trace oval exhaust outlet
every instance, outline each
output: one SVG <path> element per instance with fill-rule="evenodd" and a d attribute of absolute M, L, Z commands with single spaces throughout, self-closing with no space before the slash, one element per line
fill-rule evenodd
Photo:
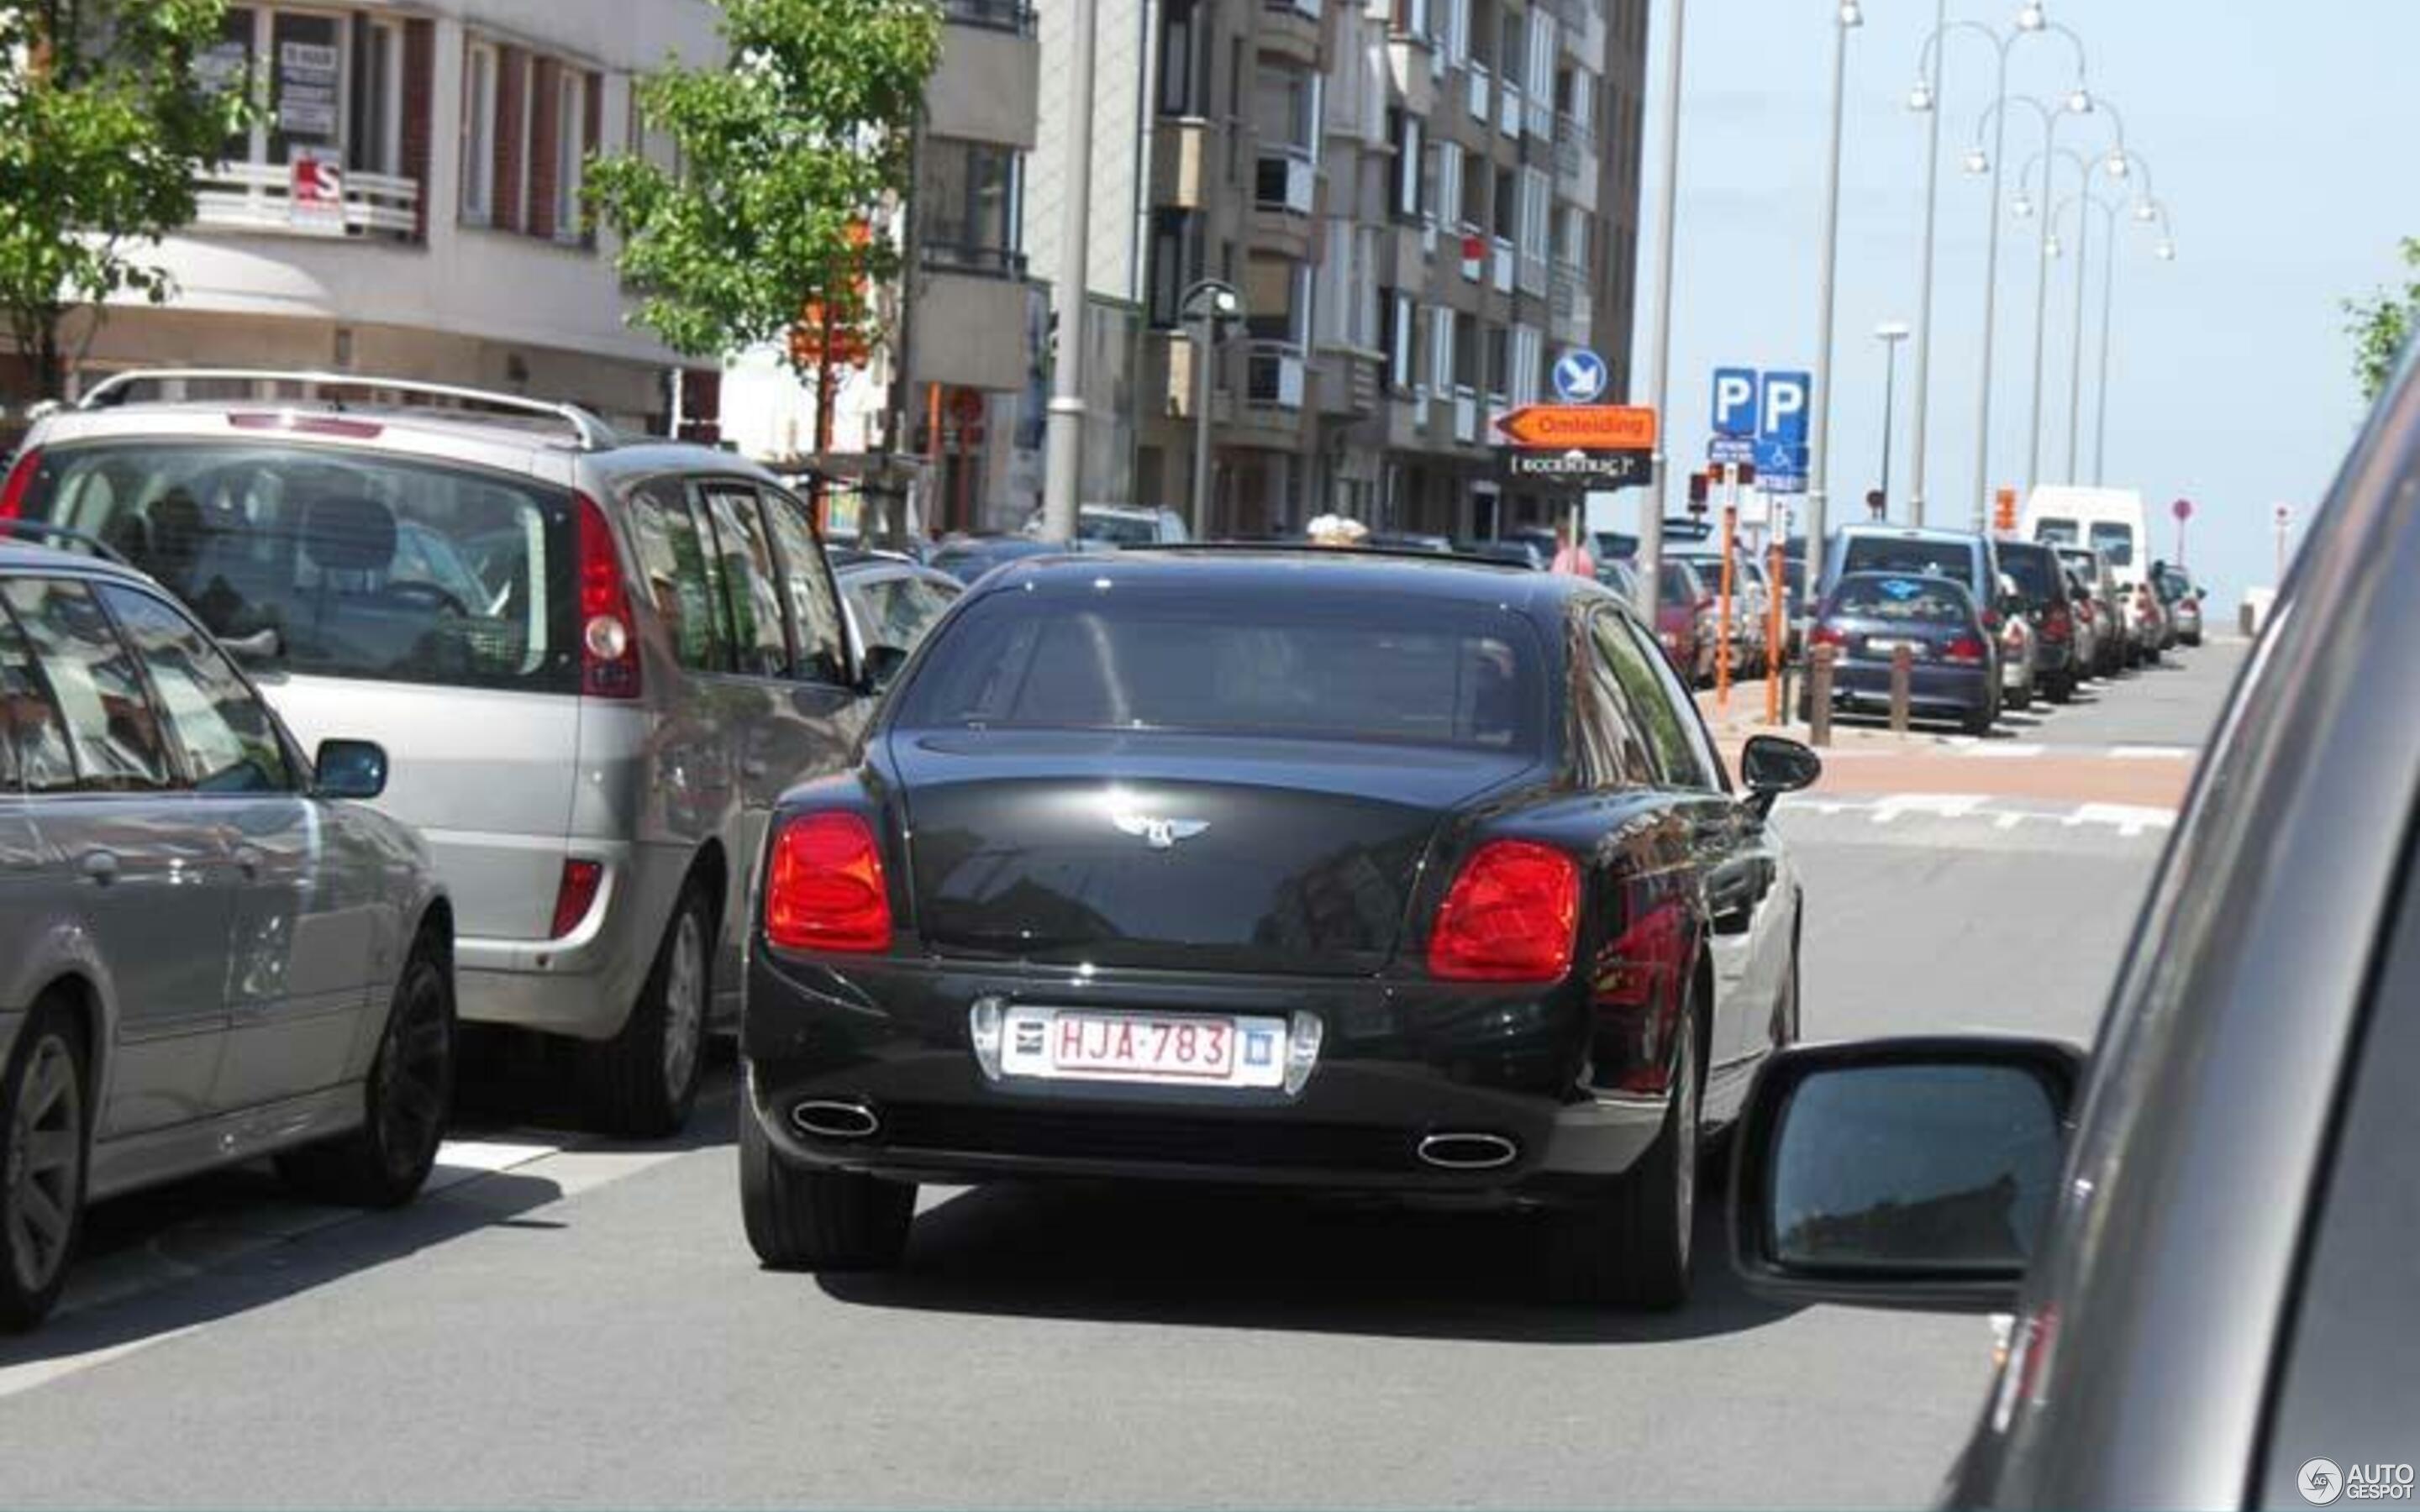
<path fill-rule="evenodd" d="M 856 1102 L 809 1100 L 796 1104 L 791 1111 L 791 1122 L 799 1132 L 813 1136 L 835 1139 L 861 1139 L 873 1135 L 879 1129 L 879 1120 L 870 1107 Z"/>
<path fill-rule="evenodd" d="M 1422 1163 L 1443 1169 L 1465 1171 L 1492 1169 L 1511 1164 L 1519 1155 L 1516 1142 L 1497 1134 L 1480 1133 L 1447 1133 L 1428 1135 L 1420 1141 L 1416 1150 Z"/>

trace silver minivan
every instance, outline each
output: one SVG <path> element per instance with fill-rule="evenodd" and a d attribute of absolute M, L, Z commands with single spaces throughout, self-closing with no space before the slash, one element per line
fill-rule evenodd
<path fill-rule="evenodd" d="M 589 1117 L 610 1133 L 652 1137 L 679 1128 L 695 1098 L 708 1024 L 736 1010 L 746 882 L 774 798 L 801 779 L 842 766 L 864 722 L 875 678 L 900 658 L 882 647 L 853 653 L 810 510 L 761 469 L 713 448 L 622 438 L 584 411 L 516 396 L 351 376 L 208 372 L 119 374 L 35 424 L 8 474 L 0 510 L 95 536 L 182 597 L 248 669 L 306 744 L 334 732 L 380 743 L 395 755 L 395 777 L 380 807 L 421 829 L 455 903 L 461 1018 L 572 1039 Z"/>

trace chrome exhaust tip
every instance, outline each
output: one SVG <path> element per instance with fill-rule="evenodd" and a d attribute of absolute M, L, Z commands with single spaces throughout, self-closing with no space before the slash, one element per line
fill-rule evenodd
<path fill-rule="evenodd" d="M 879 1119 L 868 1105 L 858 1102 L 810 1100 L 796 1103 L 789 1114 L 792 1124 L 801 1134 L 820 1138 L 853 1140 L 870 1137 L 879 1130 Z"/>
<path fill-rule="evenodd" d="M 1428 1135 L 1420 1140 L 1416 1150 L 1420 1161 L 1434 1167 L 1456 1171 L 1475 1171 L 1497 1168 L 1511 1164 L 1518 1157 L 1519 1148 L 1513 1140 L 1488 1133 L 1444 1133 Z"/>

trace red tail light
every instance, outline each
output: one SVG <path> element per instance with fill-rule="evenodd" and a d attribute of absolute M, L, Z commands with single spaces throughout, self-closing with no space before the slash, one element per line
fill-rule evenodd
<path fill-rule="evenodd" d="M 41 460 L 39 449 L 28 449 L 22 454 L 8 474 L 5 485 L 0 485 L 0 519 L 13 519 L 21 517 L 27 495 Z"/>
<path fill-rule="evenodd" d="M 1846 646 L 1846 638 L 1844 632 L 1831 625 L 1818 625 L 1809 633 L 1808 640 L 1812 645 Z"/>
<path fill-rule="evenodd" d="M 1999 611 L 1993 609 L 1985 609 L 1980 617 L 1982 625 L 1985 630 L 1995 633 L 2001 628 L 2002 617 Z"/>
<path fill-rule="evenodd" d="M 1560 980 L 1571 968 L 1579 894 L 1578 868 L 1571 856 L 1550 846 L 1528 841 L 1501 840 L 1486 842 L 1465 862 L 1439 911 L 1429 947 L 1429 972 L 1442 980 L 1513 982 L 1547 982 Z"/>
<path fill-rule="evenodd" d="M 601 887 L 604 874 L 603 864 L 593 860 L 566 859 L 563 864 L 550 936 L 558 939 L 567 936 L 586 918 Z"/>
<path fill-rule="evenodd" d="M 641 690 L 641 674 L 634 622 L 613 536 L 603 513 L 593 498 L 578 496 L 578 542 L 582 630 L 582 690 L 591 697 L 635 700 Z"/>
<path fill-rule="evenodd" d="M 1986 642 L 1978 637 L 1962 636 L 1950 640 L 1944 651 L 1944 660 L 1956 665 L 1979 665 L 1985 660 L 1987 653 Z"/>
<path fill-rule="evenodd" d="M 885 872 L 877 841 L 867 822 L 852 812 L 828 811 L 799 816 L 784 823 L 774 843 L 765 905 L 766 936 L 775 945 L 793 949 L 869 953 L 886 950 L 892 941 L 892 925 Z"/>
<path fill-rule="evenodd" d="M 2054 604 L 2045 613 L 2040 628 L 2042 639 L 2055 642 L 2069 640 L 2073 628 L 2069 610 L 2064 605 Z"/>

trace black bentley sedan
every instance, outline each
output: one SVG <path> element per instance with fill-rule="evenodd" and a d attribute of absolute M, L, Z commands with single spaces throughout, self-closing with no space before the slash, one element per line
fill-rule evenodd
<path fill-rule="evenodd" d="M 1622 601 L 1591 581 L 1477 563 L 1347 549 L 1170 548 L 1017 562 L 988 577 L 902 670 L 852 771 L 788 793 L 768 827 L 745 984 L 741 1190 L 748 1238 L 768 1266 L 838 1270 L 892 1266 L 903 1256 L 918 1182 L 1056 1176 L 1273 1184 L 1542 1209 L 1544 1279 L 1557 1295 L 1668 1307 L 1687 1296 L 1696 1166 L 1701 1143 L 1734 1118 L 1756 1066 L 1796 1035 L 1802 891 L 1767 814 L 1776 795 L 1814 779 L 1814 754 L 1785 740 L 1751 740 L 1736 791 L 1682 681 Z"/>

